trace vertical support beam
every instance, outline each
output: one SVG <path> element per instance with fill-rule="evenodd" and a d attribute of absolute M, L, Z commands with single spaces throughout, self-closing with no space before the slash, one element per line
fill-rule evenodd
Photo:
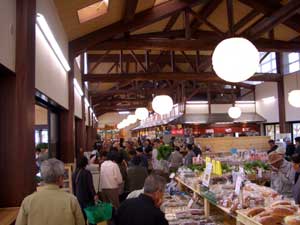
<path fill-rule="evenodd" d="M 210 86 L 209 84 L 207 88 L 207 92 L 208 106 L 208 112 L 210 116 L 211 114 L 211 97 Z"/>
<path fill-rule="evenodd" d="M 35 157 L 33 151 L 35 147 L 34 140 L 35 101 L 35 32 L 36 10 L 36 0 L 16 0 L 16 28 L 16 64 L 15 68 L 16 74 L 15 79 L 10 78 L 4 80 L 4 84 L 11 86 L 12 90 L 6 90 L 8 98 L 1 100 L 6 101 L 2 106 L 1 111 L 6 111 L 1 113 L 1 120 L 3 119 L 2 115 L 6 113 L 6 117 L 11 119 L 10 124 L 6 132 L 12 131 L 9 133 L 1 132 L 1 147 L 6 146 L 9 148 L 0 150 L 1 165 L 3 170 L 1 170 L 0 175 L 4 180 L 2 188 L 0 188 L 0 207 L 19 206 L 24 197 L 32 193 L 36 187 L 34 178 L 36 173 L 35 162 Z M 0 87 L 2 88 L 2 75 L 1 73 Z M 1 124 L 1 126 L 6 127 L 7 123 Z M 2 139 L 6 136 L 6 140 Z M 16 164 L 19 169 L 16 169 Z"/>
<path fill-rule="evenodd" d="M 283 71 L 283 60 L 282 53 L 276 53 L 276 57 L 277 73 L 279 73 L 281 77 L 280 81 L 278 83 L 277 81 L 278 100 L 279 113 L 279 117 L 280 133 L 286 133 L 287 131 L 286 119 L 285 108 L 285 101 L 284 90 Z"/>
<path fill-rule="evenodd" d="M 60 158 L 63 162 L 68 163 L 73 163 L 75 158 L 75 130 L 74 109 L 74 86 L 73 82 L 74 76 L 74 64 L 75 56 L 72 52 L 70 48 L 69 50 L 69 62 L 71 70 L 69 71 L 68 76 L 68 93 L 69 109 L 62 112 L 61 111 L 60 118 L 61 131 L 60 134 L 60 145 L 61 153 Z"/>
<path fill-rule="evenodd" d="M 171 71 L 174 72 L 175 72 L 175 56 L 174 51 L 170 51 L 171 65 Z"/>
<path fill-rule="evenodd" d="M 184 12 L 185 31 L 185 37 L 186 39 L 190 39 L 191 37 L 191 32 L 190 21 L 189 12 L 190 11 L 186 10 Z"/>
<path fill-rule="evenodd" d="M 81 87 L 84 94 L 81 99 L 82 105 L 82 120 L 81 127 L 82 143 L 82 150 L 85 151 L 86 151 L 86 132 L 85 123 L 86 119 L 85 110 L 85 99 L 84 101 L 85 95 L 85 88 L 86 88 L 84 83 L 82 80 L 81 85 Z M 80 68 L 81 72 L 81 77 L 85 76 L 84 75 L 84 56 L 85 55 L 81 54 L 81 58 L 80 62 L 81 62 Z M 81 155 L 81 152 L 80 153 Z"/>
<path fill-rule="evenodd" d="M 233 12 L 234 14 L 233 9 L 233 0 L 226 0 L 227 6 L 227 13 L 228 21 L 229 31 L 230 35 L 233 35 L 234 33 L 234 17 Z"/>
<path fill-rule="evenodd" d="M 120 72 L 123 73 L 124 72 L 123 69 L 123 50 L 120 50 L 120 57 L 119 61 L 120 65 Z"/>
<path fill-rule="evenodd" d="M 196 52 L 196 61 L 195 59 L 196 63 L 195 61 L 196 65 L 196 72 L 199 72 L 200 60 L 200 54 L 198 49 Z"/>
<path fill-rule="evenodd" d="M 146 70 L 148 73 L 149 67 L 149 52 L 150 51 L 146 50 L 145 55 L 145 60 Z"/>

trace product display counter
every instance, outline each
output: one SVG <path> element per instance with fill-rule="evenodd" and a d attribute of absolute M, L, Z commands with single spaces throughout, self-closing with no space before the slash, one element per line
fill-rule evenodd
<path fill-rule="evenodd" d="M 232 137 L 228 137 L 206 138 L 195 138 L 194 141 L 197 145 L 200 145 L 202 150 L 209 149 L 211 153 L 228 153 L 229 155 L 231 149 L 246 150 L 253 149 L 253 148 L 259 151 L 264 150 L 268 150 L 269 148 L 268 142 L 271 138 L 267 136 L 248 136 L 246 137 L 237 137 L 239 138 Z M 210 154 L 210 153 L 206 153 L 206 154 Z"/>
<path fill-rule="evenodd" d="M 0 224 L 3 225 L 9 225 L 14 224 L 15 221 L 17 217 L 19 209 L 18 207 L 15 207 L 11 208 L 0 208 Z"/>

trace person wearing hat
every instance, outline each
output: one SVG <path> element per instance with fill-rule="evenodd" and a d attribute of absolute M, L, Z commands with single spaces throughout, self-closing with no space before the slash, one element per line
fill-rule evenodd
<path fill-rule="evenodd" d="M 284 159 L 284 155 L 279 153 L 274 152 L 268 156 L 268 162 L 270 165 L 272 170 L 271 175 L 271 188 L 276 191 L 280 194 L 285 196 L 286 197 L 291 197 L 292 195 L 292 189 L 294 182 L 295 175 L 295 171 L 293 169 L 292 164 Z"/>

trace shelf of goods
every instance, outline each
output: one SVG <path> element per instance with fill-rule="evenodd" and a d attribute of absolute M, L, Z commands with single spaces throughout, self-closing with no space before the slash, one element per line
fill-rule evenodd
<path fill-rule="evenodd" d="M 202 182 L 202 178 L 197 173 L 189 172 L 185 169 L 180 171 L 175 178 L 178 184 L 179 190 L 188 190 L 203 199 L 204 203 L 204 214 L 206 218 L 209 218 L 211 214 L 211 206 L 220 210 L 224 213 L 223 214 L 234 219 L 234 223 L 229 224 L 246 225 L 300 225 L 300 213 L 299 206 L 294 204 L 291 199 L 283 199 L 283 197 L 270 188 L 246 181 L 244 183 L 241 187 L 239 196 L 235 194 L 235 187 L 232 183 L 233 176 L 227 174 L 220 176 L 212 175 L 210 182 L 209 189 L 200 185 Z"/>
<path fill-rule="evenodd" d="M 206 138 L 195 138 L 195 143 L 200 145 L 203 150 L 206 149 L 210 149 L 210 152 L 204 154 L 230 154 L 230 150 L 234 148 L 239 150 L 248 149 L 254 148 L 260 151 L 263 150 L 263 151 L 268 150 L 269 146 L 268 145 L 268 140 L 270 140 L 270 137 L 266 136 L 249 136 L 245 137 L 237 137 L 239 138 L 232 137 L 228 137 Z"/>

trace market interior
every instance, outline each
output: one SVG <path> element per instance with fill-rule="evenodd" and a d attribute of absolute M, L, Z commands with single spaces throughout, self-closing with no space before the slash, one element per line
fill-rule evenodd
<path fill-rule="evenodd" d="M 0 225 L 64 224 L 139 225 L 219 225 L 223 224 L 266 225 L 275 224 L 300 225 L 300 67 L 300 0 L 87 0 L 0 0 L 0 9 L 0 132 Z"/>

